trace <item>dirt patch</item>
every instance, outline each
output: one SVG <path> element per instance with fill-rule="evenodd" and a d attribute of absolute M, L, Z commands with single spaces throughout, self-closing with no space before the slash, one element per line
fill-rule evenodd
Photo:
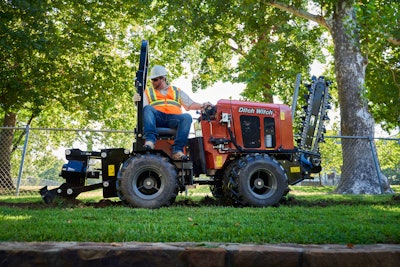
<path fill-rule="evenodd" d="M 5 207 L 25 209 L 37 209 L 60 208 L 80 208 L 91 207 L 96 208 L 119 207 L 125 206 L 122 201 L 115 201 L 108 199 L 102 199 L 97 202 L 87 202 L 76 199 L 63 199 L 59 198 L 54 200 L 50 205 L 43 202 L 27 203 L 26 202 L 20 203 L 0 202 L 0 207 Z M 316 200 L 308 201 L 303 199 L 299 200 L 294 196 L 290 196 L 283 200 L 276 206 L 286 206 L 315 207 L 325 207 L 341 205 L 369 205 L 373 204 L 394 205 L 400 205 L 400 194 L 396 194 L 389 200 L 378 202 L 366 202 L 350 200 L 341 201 L 331 200 Z M 217 199 L 206 195 L 204 198 L 196 201 L 189 198 L 181 199 L 174 202 L 171 206 L 174 207 L 198 207 L 213 206 L 236 207 L 240 206 L 230 200 L 224 199 L 225 198 Z"/>

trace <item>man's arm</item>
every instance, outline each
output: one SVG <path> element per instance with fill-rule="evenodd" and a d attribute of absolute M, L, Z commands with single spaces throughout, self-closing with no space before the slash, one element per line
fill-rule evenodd
<path fill-rule="evenodd" d="M 208 106 L 212 106 L 213 105 L 209 102 L 208 102 L 201 104 L 194 101 L 184 92 L 182 90 L 180 91 L 181 95 L 181 99 L 182 105 L 187 111 L 192 110 L 201 110 Z"/>

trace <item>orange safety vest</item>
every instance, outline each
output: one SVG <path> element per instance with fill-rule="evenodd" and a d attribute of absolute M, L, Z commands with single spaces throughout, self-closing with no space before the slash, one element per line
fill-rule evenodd
<path fill-rule="evenodd" d="M 168 89 L 167 93 L 165 96 L 159 91 L 161 90 L 155 90 L 154 88 L 150 88 L 146 91 L 149 102 L 149 105 L 153 106 L 156 110 L 169 114 L 180 114 L 182 113 L 181 106 L 181 100 L 180 89 L 174 86 L 169 86 Z"/>

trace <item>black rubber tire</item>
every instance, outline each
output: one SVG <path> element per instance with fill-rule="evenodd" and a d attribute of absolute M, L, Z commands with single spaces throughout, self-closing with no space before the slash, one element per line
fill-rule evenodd
<path fill-rule="evenodd" d="M 164 158 L 158 155 L 147 154 L 145 155 L 136 155 L 125 161 L 118 175 L 117 184 L 117 191 L 120 198 L 124 203 L 131 207 L 148 208 L 158 208 L 164 206 L 170 206 L 175 200 L 178 193 L 177 174 L 175 167 Z"/>
<path fill-rule="evenodd" d="M 216 199 L 221 198 L 225 195 L 224 194 L 222 186 L 222 183 L 220 181 L 216 181 L 215 183 L 209 186 L 210 190 L 211 194 L 212 192 L 213 197 L 218 198 Z"/>
<path fill-rule="evenodd" d="M 256 154 L 254 155 L 248 155 L 236 161 L 232 169 L 230 170 L 230 174 L 225 177 L 227 186 L 224 189 L 229 196 L 238 204 L 245 206 L 265 207 L 278 205 L 283 196 L 288 192 L 288 179 L 285 171 L 281 165 L 277 161 L 265 154 Z"/>
<path fill-rule="evenodd" d="M 210 184 L 209 189 L 210 187 L 210 192 L 212 193 L 213 197 L 218 198 L 216 199 L 221 198 L 224 196 L 223 185 L 223 171 L 220 170 L 219 169 L 214 177 L 214 183 Z"/>
<path fill-rule="evenodd" d="M 234 161 L 233 162 L 229 162 L 224 168 L 224 169 L 219 170 L 218 175 L 214 176 L 215 181 L 213 185 L 210 185 L 210 190 L 214 197 L 217 198 L 221 198 L 225 200 L 230 197 L 226 195 L 226 190 L 224 189 L 226 186 L 226 181 L 229 181 L 228 176 L 230 175 L 231 169 L 235 166 Z"/>

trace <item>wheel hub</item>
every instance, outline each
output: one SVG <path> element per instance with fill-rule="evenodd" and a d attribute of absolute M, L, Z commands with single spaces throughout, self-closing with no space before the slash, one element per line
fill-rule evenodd
<path fill-rule="evenodd" d="M 256 178 L 258 179 L 255 179 L 254 184 L 255 188 L 260 189 L 264 187 L 264 180 L 260 178 Z"/>
<path fill-rule="evenodd" d="M 154 188 L 155 182 L 155 181 L 152 177 L 148 177 L 150 178 L 146 178 L 144 181 L 143 186 L 145 189 L 150 189 Z"/>

